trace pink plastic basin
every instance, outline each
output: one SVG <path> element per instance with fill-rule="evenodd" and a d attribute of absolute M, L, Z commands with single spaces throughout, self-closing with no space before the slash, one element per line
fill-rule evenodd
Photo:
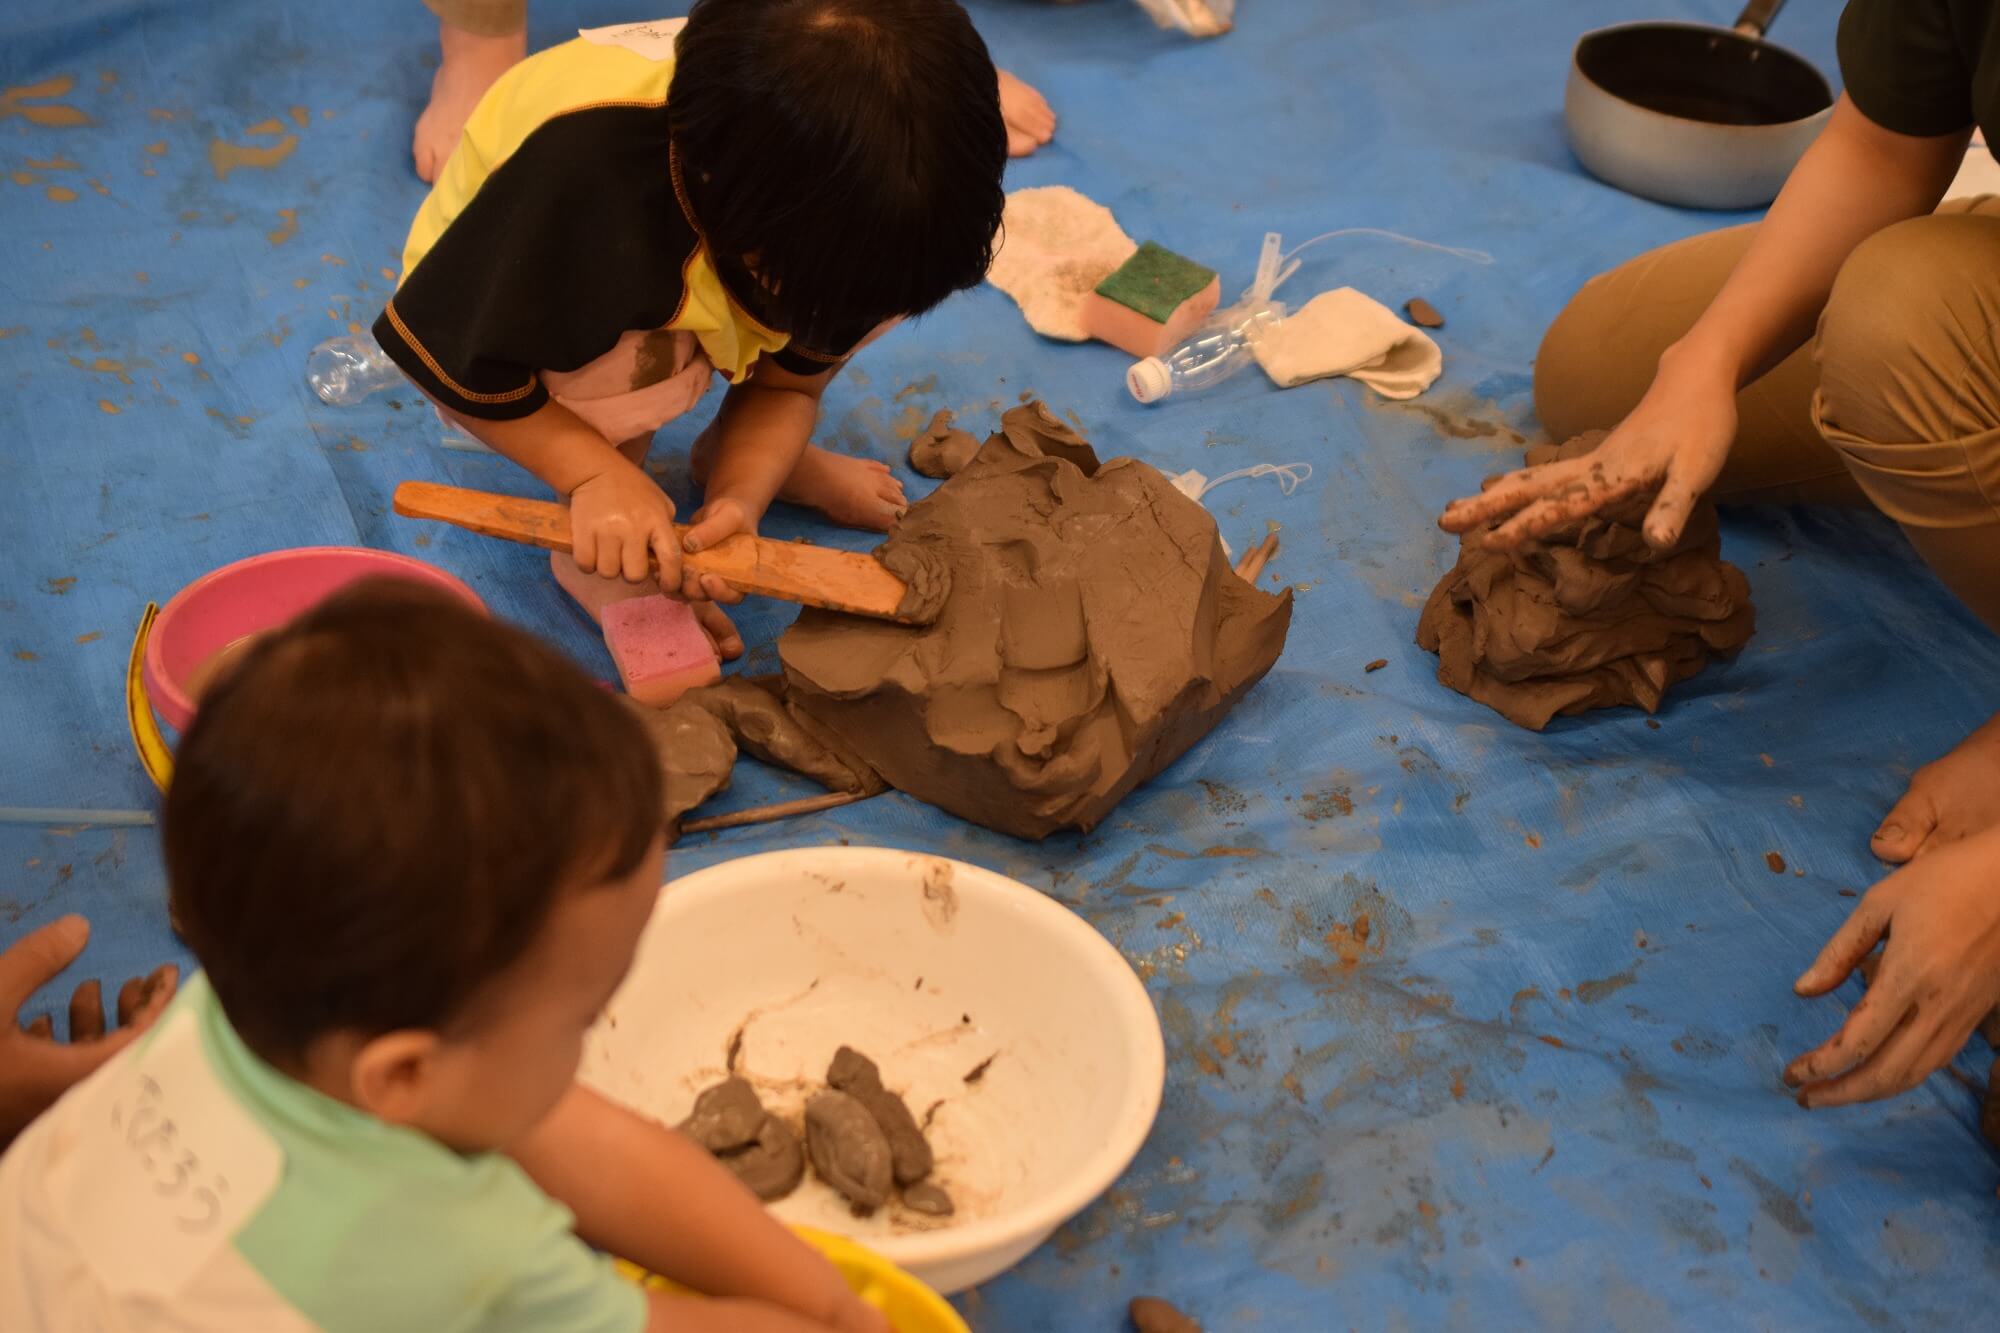
<path fill-rule="evenodd" d="M 218 568 L 183 588 L 160 611 L 147 642 L 142 670 L 148 696 L 162 719 L 178 731 L 185 731 L 197 708 L 187 683 L 195 669 L 214 653 L 244 636 L 282 625 L 345 586 L 371 576 L 401 577 L 432 585 L 483 611 L 484 603 L 465 583 L 447 572 L 408 556 L 361 547 L 308 547 L 283 550 L 255 556 Z"/>

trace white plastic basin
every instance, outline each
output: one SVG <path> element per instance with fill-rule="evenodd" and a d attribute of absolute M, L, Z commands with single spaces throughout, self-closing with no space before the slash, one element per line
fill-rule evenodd
<path fill-rule="evenodd" d="M 771 853 L 717 865 L 668 884 L 640 945 L 634 969 L 590 1036 L 582 1076 L 599 1090 L 670 1124 L 685 1118 L 698 1091 L 723 1077 L 729 1044 L 741 1034 L 737 1070 L 758 1086 L 767 1107 L 801 1126 L 803 1101 L 819 1087 L 834 1049 L 845 1042 L 870 1055 L 920 1119 L 936 1104 L 929 1136 L 939 1162 L 932 1179 L 952 1193 L 958 1210 L 950 1219 L 925 1218 L 892 1205 L 863 1220 L 814 1175 L 773 1210 L 783 1219 L 851 1236 L 948 1295 L 987 1280 L 1016 1263 L 1111 1185 L 1143 1144 L 1158 1110 L 1164 1075 L 1164 1046 L 1154 1007 L 1124 957 L 1082 919 L 1027 885 L 966 863 L 891 849 L 831 847 Z M 965 1076 L 990 1057 L 985 1073 L 968 1085 Z"/>

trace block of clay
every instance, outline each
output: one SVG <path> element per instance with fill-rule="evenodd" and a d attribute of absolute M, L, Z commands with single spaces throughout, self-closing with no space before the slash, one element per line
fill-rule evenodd
<path fill-rule="evenodd" d="M 1625 704 L 1656 711 L 1670 686 L 1701 671 L 1712 658 L 1734 656 L 1755 629 L 1748 582 L 1741 571 L 1721 558 L 1717 513 L 1711 501 L 1697 504 L 1674 547 L 1660 551 L 1648 545 L 1641 527 L 1652 497 L 1641 494 L 1507 552 L 1487 551 L 1484 527 L 1462 536 L 1459 560 L 1434 589 L 1418 622 L 1417 643 L 1439 656 L 1438 680 L 1528 729 L 1540 731 L 1554 717 Z M 1601 431 L 1579 436 L 1560 447 L 1534 446 L 1526 454 L 1529 465 L 1584 457 L 1605 437 Z"/>
<path fill-rule="evenodd" d="M 1217 273 L 1149 241 L 1083 299 L 1082 321 L 1088 335 L 1139 358 L 1159 356 L 1183 342 L 1217 308 L 1221 292 Z"/>
<path fill-rule="evenodd" d="M 1291 596 L 1262 593 L 1234 574 L 1220 543 L 1213 516 L 1152 466 L 1129 458 L 1101 464 L 1082 437 L 1038 403 L 1012 410 L 966 468 L 907 511 L 876 554 L 906 581 L 942 589 L 932 623 L 910 626 L 807 608 L 779 640 L 789 709 L 831 735 L 897 788 L 978 824 L 1034 840 L 1059 828 L 1093 828 L 1134 788 L 1170 764 L 1216 725 L 1278 659 L 1289 627 Z"/>
<path fill-rule="evenodd" d="M 663 708 L 691 689 L 716 683 L 721 675 L 717 652 L 688 604 L 659 595 L 615 602 L 603 608 L 602 619 L 605 641 L 627 692 L 640 703 Z"/>

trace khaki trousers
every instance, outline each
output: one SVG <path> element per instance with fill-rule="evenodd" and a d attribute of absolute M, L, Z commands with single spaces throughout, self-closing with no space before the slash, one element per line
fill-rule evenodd
<path fill-rule="evenodd" d="M 1948 202 L 1936 214 L 1893 224 L 1858 246 L 1839 273 L 1813 341 L 1739 393 L 1739 434 L 1713 495 L 1722 503 L 1871 504 L 1896 521 L 1941 580 L 1991 627 L 2000 632 L 2000 195 Z M 1721 287 L 1750 242 L 1755 223 L 1669 244 L 1590 280 L 1551 326 L 1534 365 L 1534 394 L 1540 421 L 1555 439 L 1613 426 L 1640 402 L 1663 351 L 1687 332 Z"/>
<path fill-rule="evenodd" d="M 427 7 L 446 25 L 480 36 L 502 36 L 524 31 L 526 24 L 527 0 L 423 0 Z"/>

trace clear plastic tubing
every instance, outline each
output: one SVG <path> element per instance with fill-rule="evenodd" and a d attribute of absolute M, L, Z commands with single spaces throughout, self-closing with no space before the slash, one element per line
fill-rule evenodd
<path fill-rule="evenodd" d="M 312 349 L 307 364 L 307 380 L 321 401 L 333 406 L 353 406 L 374 393 L 405 383 L 402 372 L 386 355 L 371 336 L 343 335 L 325 340 Z"/>
<path fill-rule="evenodd" d="M 1134 399 L 1143 404 L 1155 403 L 1173 394 L 1207 389 L 1228 379 L 1253 361 L 1253 345 L 1284 318 L 1284 305 L 1269 299 L 1234 306 L 1218 315 L 1183 344 L 1163 357 L 1151 357 L 1134 363 L 1127 371 L 1126 384 Z"/>

